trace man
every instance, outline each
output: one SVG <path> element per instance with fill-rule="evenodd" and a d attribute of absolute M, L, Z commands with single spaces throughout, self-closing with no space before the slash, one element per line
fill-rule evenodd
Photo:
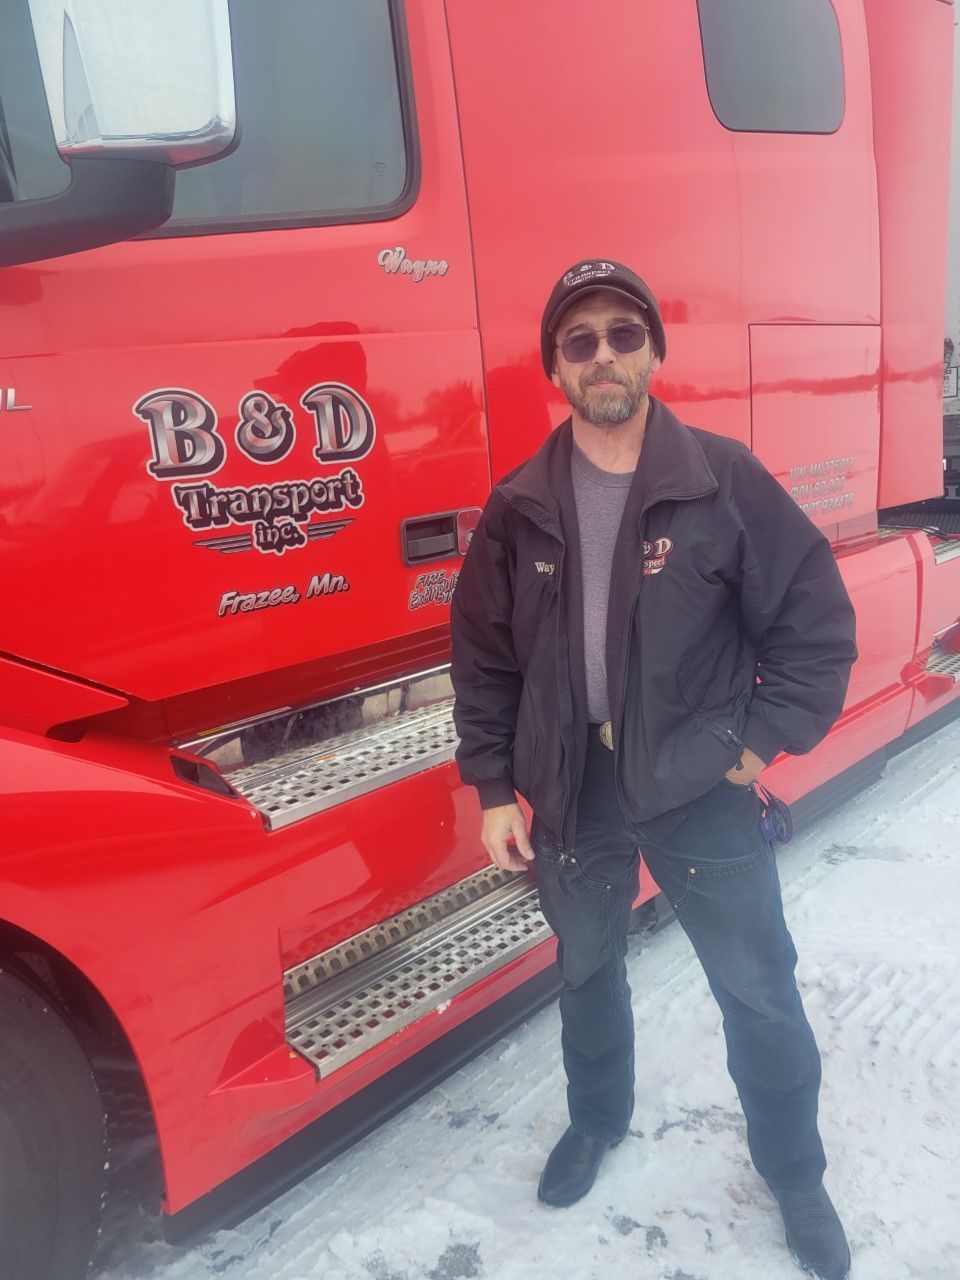
<path fill-rule="evenodd" d="M 541 351 L 545 372 L 564 393 L 573 412 L 533 456 L 494 488 L 466 556 L 453 602 L 453 675 L 460 775 L 480 792 L 483 843 L 497 866 L 521 871 L 534 858 L 542 911 L 558 938 L 562 1048 L 571 1124 L 547 1160 L 538 1190 L 542 1202 L 568 1206 L 590 1190 L 604 1154 L 628 1132 L 633 1105 L 634 1036 L 625 964 L 627 927 L 638 888 L 638 848 L 693 944 L 723 1014 L 729 1068 L 745 1111 L 751 1159 L 779 1202 L 788 1244 L 803 1266 L 828 1280 L 847 1275 L 850 1257 L 842 1226 L 821 1182 L 826 1163 L 816 1123 L 821 1061 L 796 988 L 794 946 L 785 925 L 772 846 L 762 834 L 755 779 L 781 750 L 803 754 L 823 738 L 841 711 L 854 650 L 854 615 L 827 541 L 744 445 L 682 423 L 647 390 L 667 351 L 657 298 L 633 271 L 607 259 L 576 263 L 555 285 L 542 316 Z M 529 835 L 515 793 L 528 799 L 535 817 Z"/>

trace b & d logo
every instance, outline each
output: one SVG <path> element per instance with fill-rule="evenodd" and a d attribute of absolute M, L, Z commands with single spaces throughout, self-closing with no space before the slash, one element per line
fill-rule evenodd
<path fill-rule="evenodd" d="M 195 532 L 237 526 L 248 531 L 196 540 L 198 545 L 227 554 L 252 549 L 282 555 L 287 549 L 306 545 L 312 539 L 331 536 L 351 521 L 312 521 L 310 517 L 358 509 L 365 502 L 361 477 L 350 464 L 336 474 L 268 484 L 220 488 L 203 479 L 219 471 L 227 457 L 227 441 L 219 434 L 216 410 L 199 393 L 179 387 L 154 390 L 137 401 L 132 411 L 148 425 L 154 454 L 146 469 L 157 481 L 173 481 L 172 496 L 186 526 Z M 323 464 L 355 463 L 370 452 L 376 436 L 375 420 L 369 406 L 357 392 L 341 383 L 323 383 L 310 387 L 299 400 L 312 417 L 316 440 L 313 456 Z M 296 440 L 296 425 L 291 409 L 260 390 L 251 390 L 241 398 L 234 440 L 241 453 L 255 463 L 270 466 L 287 458 Z"/>
<path fill-rule="evenodd" d="M 643 574 L 647 576 L 660 573 L 666 565 L 667 557 L 674 546 L 673 540 L 668 537 L 662 537 L 652 541 L 644 540 L 643 547 L 644 560 L 643 565 Z"/>

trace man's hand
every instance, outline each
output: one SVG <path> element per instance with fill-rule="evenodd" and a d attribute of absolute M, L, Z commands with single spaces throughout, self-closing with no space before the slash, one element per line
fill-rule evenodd
<path fill-rule="evenodd" d="M 738 785 L 748 786 L 754 782 L 765 767 L 767 763 L 748 748 L 744 747 L 742 751 L 740 764 L 735 766 L 726 772 L 725 776 L 727 780 Z"/>
<path fill-rule="evenodd" d="M 481 839 L 494 864 L 502 869 L 516 871 L 524 870 L 534 856 L 523 814 L 518 802 L 484 810 L 482 816 Z M 507 844 L 512 839 L 515 843 L 515 848 Z"/>

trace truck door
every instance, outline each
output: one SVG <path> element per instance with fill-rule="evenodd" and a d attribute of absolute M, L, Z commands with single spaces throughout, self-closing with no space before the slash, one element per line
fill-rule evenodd
<path fill-rule="evenodd" d="M 879 223 L 867 35 L 862 0 L 812 0 L 803 6 L 770 6 L 762 0 L 698 0 L 707 86 L 713 111 L 728 134 L 735 159 L 741 211 L 742 289 L 748 315 L 753 450 L 833 541 L 875 525 L 880 442 L 880 286 Z"/>
<path fill-rule="evenodd" d="M 4 518 L 0 528 L 0 575 L 7 600 L 3 646 L 9 653 L 148 699 L 166 698 L 330 657 L 345 672 L 348 655 L 361 654 L 384 671 L 408 669 L 425 632 L 442 644 L 450 595 L 472 521 L 490 486 L 470 243 L 446 30 L 440 0 L 274 5 L 238 0 L 231 8 L 241 138 L 235 150 L 212 164 L 179 174 L 173 219 L 152 237 L 0 272 L 0 386 L 17 394 L 4 400 Z"/>

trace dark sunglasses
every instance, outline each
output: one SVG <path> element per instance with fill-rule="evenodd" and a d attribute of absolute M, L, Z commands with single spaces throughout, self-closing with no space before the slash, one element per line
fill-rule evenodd
<path fill-rule="evenodd" d="M 599 348 L 600 339 L 605 336 L 610 347 L 616 354 L 629 354 L 642 349 L 645 344 L 648 331 L 642 324 L 629 322 L 612 326 L 608 329 L 599 333 L 593 331 L 574 334 L 558 345 L 566 360 L 571 363 L 583 363 L 593 359 Z"/>

